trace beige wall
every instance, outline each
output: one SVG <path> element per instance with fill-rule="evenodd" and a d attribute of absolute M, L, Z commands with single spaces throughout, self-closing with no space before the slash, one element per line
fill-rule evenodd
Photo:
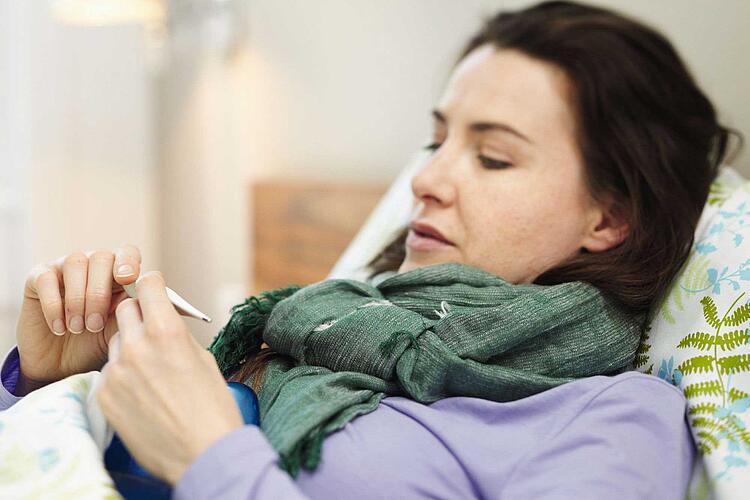
<path fill-rule="evenodd" d="M 222 45 L 211 41 L 211 24 L 191 22 L 175 28 L 169 39 L 167 63 L 158 82 L 159 99 L 157 104 L 160 178 L 160 206 L 162 249 L 160 257 L 162 268 L 169 285 L 215 321 L 209 324 L 189 319 L 191 330 L 202 344 L 207 344 L 229 318 L 229 308 L 246 297 L 248 288 L 249 241 L 246 190 L 248 181 L 241 168 L 249 164 L 248 149 L 254 140 L 246 131 L 248 117 L 253 111 L 248 105 L 249 80 L 246 45 L 239 45 L 237 54 L 227 53 Z"/>

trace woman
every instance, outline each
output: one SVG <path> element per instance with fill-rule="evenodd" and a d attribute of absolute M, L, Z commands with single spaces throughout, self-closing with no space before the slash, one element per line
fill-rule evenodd
<path fill-rule="evenodd" d="M 374 261 L 371 283 L 336 280 L 270 292 L 234 307 L 232 317 L 207 352 L 199 347 L 167 299 L 159 273 L 147 273 L 138 282 L 138 301 L 125 298 L 119 286 L 133 282 L 139 274 L 140 253 L 131 246 L 114 252 L 77 253 L 35 270 L 28 280 L 17 336 L 18 344 L 2 366 L 5 406 L 45 383 L 104 365 L 111 340 L 116 338 L 98 398 L 104 412 L 138 462 L 174 486 L 174 498 L 309 498 L 324 497 L 683 498 L 694 456 L 682 393 L 659 379 L 630 371 L 649 306 L 660 297 L 686 258 L 709 186 L 725 156 L 728 133 L 668 42 L 652 29 L 609 11 L 567 2 L 546 2 L 520 11 L 498 13 L 469 41 L 436 108 L 433 155 L 411 182 L 417 205 L 409 228 Z M 260 392 L 262 429 L 244 425 L 221 374 L 253 385 Z"/>

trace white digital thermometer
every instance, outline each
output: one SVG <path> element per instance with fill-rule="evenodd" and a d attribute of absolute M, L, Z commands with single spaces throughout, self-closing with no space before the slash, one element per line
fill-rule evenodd
<path fill-rule="evenodd" d="M 209 323 L 212 321 L 210 317 L 200 311 L 189 303 L 170 288 L 166 286 L 166 292 L 170 301 L 180 313 Z M 129 297 L 133 298 L 137 298 L 136 293 L 136 287 L 135 282 L 128 285 L 122 285 Z"/>

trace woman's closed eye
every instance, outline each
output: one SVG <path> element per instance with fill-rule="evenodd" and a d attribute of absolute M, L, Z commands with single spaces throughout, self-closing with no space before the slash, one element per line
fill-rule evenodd
<path fill-rule="evenodd" d="M 477 158 L 478 158 L 483 167 L 490 169 L 503 169 L 512 166 L 512 164 L 508 162 L 488 157 L 480 154 Z M 434 152 L 442 145 L 435 142 L 425 146 L 424 149 Z"/>
<path fill-rule="evenodd" d="M 494 159 L 483 155 L 479 155 L 478 158 L 484 167 L 490 169 L 503 169 L 512 166 L 512 164 L 508 162 L 501 160 Z"/>

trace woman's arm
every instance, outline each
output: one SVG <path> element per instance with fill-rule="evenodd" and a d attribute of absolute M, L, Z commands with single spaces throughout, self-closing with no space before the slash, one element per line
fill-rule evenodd
<path fill-rule="evenodd" d="M 661 500 L 684 498 L 695 456 L 695 450 L 685 415 L 686 400 L 679 390 L 654 377 L 629 377 L 607 388 L 596 397 L 552 439 L 546 440 L 539 449 L 531 450 L 513 473 L 500 495 L 504 498 L 568 499 L 573 498 L 582 499 L 608 498 L 633 499 L 657 498 Z"/>
<path fill-rule="evenodd" d="M 0 389 L 0 411 L 6 410 L 22 399 L 22 396 L 17 396 L 16 393 L 20 372 L 20 366 L 18 349 L 15 345 L 4 358 L 0 372 L 0 378 L 2 382 Z"/>
<path fill-rule="evenodd" d="M 172 500 L 198 500 L 205 499 L 218 500 L 282 498 L 286 500 L 304 499 L 309 498 L 300 491 L 290 476 L 277 465 L 278 455 L 257 426 L 247 425 L 224 436 L 215 442 L 200 455 L 188 468 L 175 485 Z"/>

